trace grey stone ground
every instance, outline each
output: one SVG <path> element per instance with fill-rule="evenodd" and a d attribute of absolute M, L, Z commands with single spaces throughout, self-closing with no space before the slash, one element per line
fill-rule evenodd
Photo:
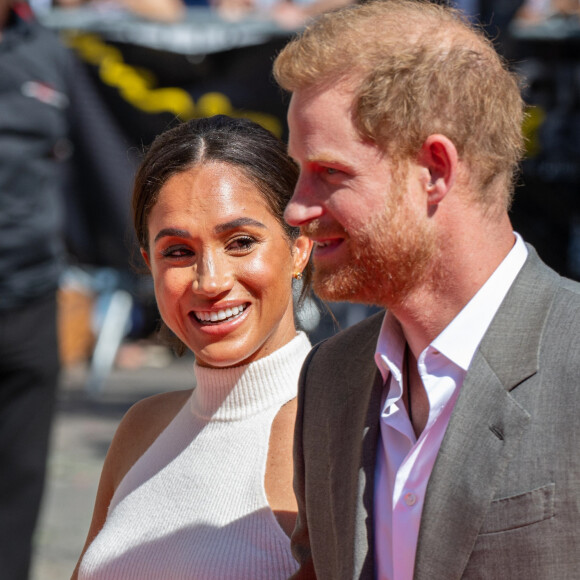
<path fill-rule="evenodd" d="M 161 368 L 145 366 L 135 370 L 114 370 L 109 377 L 99 401 L 89 401 L 83 389 L 87 371 L 83 366 L 67 370 L 63 375 L 52 441 L 47 486 L 37 534 L 31 580 L 66 580 L 71 575 L 86 537 L 103 460 L 118 423 L 131 404 L 144 397 L 167 390 L 190 388 L 193 384 L 193 358 L 170 359 L 168 365 Z"/>

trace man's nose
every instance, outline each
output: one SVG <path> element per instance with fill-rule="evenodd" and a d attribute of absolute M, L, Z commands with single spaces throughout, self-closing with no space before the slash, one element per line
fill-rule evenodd
<path fill-rule="evenodd" d="M 300 227 L 322 216 L 324 212 L 323 206 L 318 199 L 317 192 L 307 178 L 300 176 L 297 183 L 293 196 L 285 209 L 284 217 L 287 223 L 294 227 Z"/>

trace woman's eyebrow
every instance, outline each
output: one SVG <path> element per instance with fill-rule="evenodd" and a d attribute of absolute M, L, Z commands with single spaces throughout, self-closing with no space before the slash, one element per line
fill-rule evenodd
<path fill-rule="evenodd" d="M 190 234 L 185 230 L 180 229 L 176 228 L 164 228 L 158 232 L 153 241 L 156 242 L 160 239 L 164 237 L 182 237 L 189 238 Z"/>
<path fill-rule="evenodd" d="M 266 226 L 262 223 L 254 219 L 247 217 L 241 217 L 234 220 L 220 224 L 216 226 L 214 231 L 217 233 L 222 233 L 234 229 L 245 226 L 252 226 L 266 229 Z"/>
<path fill-rule="evenodd" d="M 245 226 L 252 226 L 266 229 L 266 227 L 263 223 L 251 218 L 245 217 L 241 217 L 236 219 L 217 225 L 214 230 L 217 233 L 223 233 L 230 230 Z M 170 228 L 164 228 L 158 232 L 154 239 L 155 242 L 164 237 L 174 237 L 191 238 L 191 234 L 186 230 L 168 227 Z"/>

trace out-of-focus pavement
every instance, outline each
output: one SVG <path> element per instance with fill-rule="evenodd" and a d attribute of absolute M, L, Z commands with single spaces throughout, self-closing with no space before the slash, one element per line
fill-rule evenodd
<path fill-rule="evenodd" d="M 157 350 L 141 367 L 133 369 L 114 369 L 109 376 L 100 398 L 95 401 L 88 399 L 83 389 L 87 370 L 83 365 L 65 370 L 62 377 L 49 459 L 47 484 L 35 544 L 35 551 L 30 580 L 65 580 L 70 577 L 84 543 L 90 521 L 101 469 L 105 455 L 119 421 L 132 404 L 144 397 L 168 390 L 191 388 L 194 384 L 192 355 L 177 359 L 165 351 Z"/>

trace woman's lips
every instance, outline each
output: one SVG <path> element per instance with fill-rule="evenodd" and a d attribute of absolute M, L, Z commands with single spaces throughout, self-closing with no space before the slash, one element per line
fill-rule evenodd
<path fill-rule="evenodd" d="M 225 322 L 229 322 L 240 316 L 248 305 L 247 303 L 210 311 L 194 310 L 193 314 L 196 320 L 202 324 L 217 325 Z"/>

